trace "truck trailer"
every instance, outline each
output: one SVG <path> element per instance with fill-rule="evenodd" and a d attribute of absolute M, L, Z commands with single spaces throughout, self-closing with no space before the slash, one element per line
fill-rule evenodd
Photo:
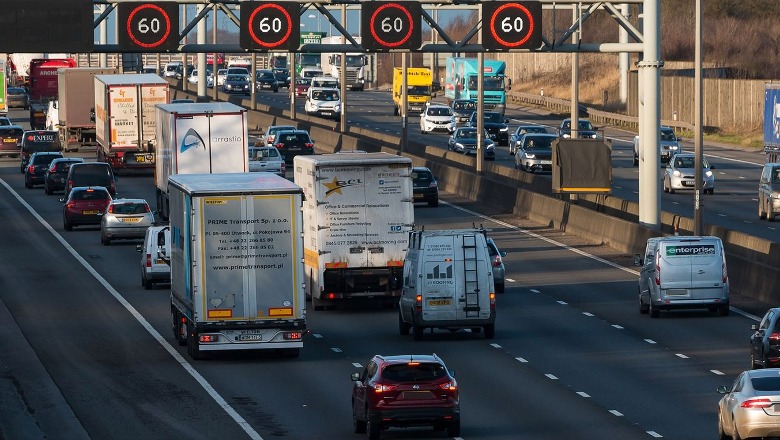
<path fill-rule="evenodd" d="M 46 118 L 49 102 L 56 99 L 59 92 L 58 79 L 59 81 L 58 70 L 61 68 L 72 68 L 76 66 L 76 61 L 71 58 L 52 58 L 50 59 L 34 59 L 30 61 L 29 68 L 30 121 L 31 129 L 36 130 L 41 130 L 46 129 Z"/>
<path fill-rule="evenodd" d="M 248 173 L 248 133 L 247 110 L 237 105 L 225 102 L 211 102 L 209 103 L 183 103 L 158 105 L 156 113 L 155 175 L 157 210 L 161 218 L 167 219 L 169 214 L 168 176 L 175 174 Z"/>
<path fill-rule="evenodd" d="M 174 335 L 180 345 L 187 345 L 188 355 L 197 360 L 212 351 L 277 349 L 285 356 L 297 357 L 303 345 L 306 323 L 302 254 L 302 189 L 290 181 L 271 173 L 228 173 L 224 174 L 177 174 L 169 176 L 171 207 L 170 225 L 171 241 L 171 309 Z"/>
<path fill-rule="evenodd" d="M 58 99 L 50 102 L 50 107 L 47 119 L 51 119 L 56 122 L 56 126 L 50 128 L 58 130 L 60 142 L 64 151 L 78 151 L 80 147 L 89 146 L 97 146 L 94 111 L 95 106 L 94 95 L 94 75 L 115 74 L 117 69 L 111 68 L 93 68 L 89 67 L 75 68 L 61 68 L 57 70 L 58 80 Z"/>
<path fill-rule="evenodd" d="M 115 75 L 95 75 L 94 88 L 97 153 L 97 160 L 111 164 L 115 171 L 127 169 L 155 169 L 155 105 L 169 103 L 169 83 L 156 74 L 117 74 Z"/>
<path fill-rule="evenodd" d="M 296 156 L 294 160 L 295 182 L 303 188 L 305 199 L 303 210 L 304 220 L 304 253 L 307 295 L 311 300 L 315 311 L 335 307 L 341 302 L 362 298 L 371 298 L 394 306 L 398 301 L 405 252 L 408 246 L 408 232 L 413 226 L 412 159 L 385 153 L 337 153 L 311 156 Z"/>
<path fill-rule="evenodd" d="M 478 58 L 451 57 L 446 59 L 445 86 L 445 97 L 450 103 L 456 99 L 471 99 L 476 101 L 479 97 L 477 92 L 479 77 Z M 506 108 L 506 91 L 511 89 L 511 80 L 505 77 L 506 66 L 504 61 L 490 60 L 483 60 L 483 109 L 491 111 L 497 111 L 504 115 Z"/>
<path fill-rule="evenodd" d="M 774 83 L 766 83 L 765 88 L 764 115 L 763 136 L 763 144 L 767 163 L 779 162 L 780 158 L 780 84 Z"/>
<path fill-rule="evenodd" d="M 427 103 L 431 100 L 433 79 L 432 72 L 430 68 L 407 68 L 406 78 L 407 82 L 407 112 L 422 113 Z M 403 69 L 396 67 L 393 72 L 393 81 L 392 86 L 394 106 L 394 115 L 399 115 L 403 106 L 402 99 L 403 73 Z"/>

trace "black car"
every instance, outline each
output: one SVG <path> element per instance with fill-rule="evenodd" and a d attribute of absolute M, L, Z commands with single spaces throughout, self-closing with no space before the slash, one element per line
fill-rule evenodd
<path fill-rule="evenodd" d="M 753 324 L 751 328 L 754 332 L 750 339 L 750 346 L 751 368 L 771 368 L 780 367 L 780 308 L 770 308 L 765 314 L 759 324 Z"/>
<path fill-rule="evenodd" d="M 67 176 L 70 169 L 71 165 L 78 163 L 84 163 L 84 159 L 80 158 L 55 158 L 50 164 L 44 176 L 44 187 L 46 195 L 50 195 L 57 191 L 65 190 Z"/>
<path fill-rule="evenodd" d="M 300 154 L 305 155 L 309 155 L 314 154 L 314 140 L 311 139 L 308 131 L 295 129 L 296 130 L 281 130 L 276 133 L 273 144 L 282 155 L 286 162 L 291 162 L 295 156 Z"/>
<path fill-rule="evenodd" d="M 107 189 L 112 197 L 116 197 L 116 178 L 110 165 L 104 162 L 88 162 L 90 163 L 72 164 L 68 172 L 65 184 L 65 194 L 69 194 L 73 187 L 103 186 Z"/>
<path fill-rule="evenodd" d="M 596 139 L 599 137 L 596 131 L 596 129 L 588 119 L 580 119 L 577 128 L 577 134 L 579 138 Z M 558 133 L 559 137 L 567 138 L 571 138 L 571 127 L 572 123 L 571 119 L 568 118 L 563 120 L 559 128 Z"/>
<path fill-rule="evenodd" d="M 509 132 L 508 119 L 503 116 L 500 112 L 487 111 L 483 113 L 483 126 L 497 145 L 509 145 Z M 466 126 L 473 127 L 477 127 L 477 113 L 474 111 Z"/>
<path fill-rule="evenodd" d="M 271 70 L 257 70 L 255 80 L 256 86 L 256 90 L 261 90 L 266 89 L 271 90 L 274 92 L 278 92 L 279 88 L 279 83 L 273 71 Z"/>
<path fill-rule="evenodd" d="M 462 127 L 455 130 L 448 140 L 448 150 L 462 153 L 466 155 L 476 155 L 477 149 L 477 129 L 473 127 Z M 487 160 L 495 160 L 495 143 L 489 138 L 486 130 L 483 139 L 484 158 Z"/>
<path fill-rule="evenodd" d="M 470 119 L 473 113 L 475 113 L 477 108 L 477 101 L 468 99 L 454 99 L 451 105 L 452 109 L 456 116 L 456 122 L 461 123 L 467 123 Z"/>
<path fill-rule="evenodd" d="M 430 169 L 426 167 L 414 167 L 411 174 L 413 181 L 413 192 L 414 202 L 426 202 L 429 206 L 434 207 L 438 206 L 438 184 L 436 179 Z"/>
<path fill-rule="evenodd" d="M 30 130 L 23 133 L 21 143 L 21 154 L 20 173 L 24 175 L 30 156 L 36 152 L 58 152 L 62 149 L 60 144 L 58 131 L 50 130 Z"/>
<path fill-rule="evenodd" d="M 232 74 L 234 75 L 227 75 L 223 84 L 222 88 L 223 92 L 230 94 L 251 94 L 251 84 L 248 75 Z"/>
<path fill-rule="evenodd" d="M 32 188 L 36 185 L 43 184 L 45 175 L 52 161 L 57 158 L 62 158 L 63 156 L 61 152 L 35 152 L 30 157 L 27 165 L 25 168 L 25 188 Z"/>
<path fill-rule="evenodd" d="M 289 89 L 290 87 L 290 74 L 289 69 L 285 68 L 273 68 L 273 72 L 276 79 L 279 87 L 283 87 Z"/>

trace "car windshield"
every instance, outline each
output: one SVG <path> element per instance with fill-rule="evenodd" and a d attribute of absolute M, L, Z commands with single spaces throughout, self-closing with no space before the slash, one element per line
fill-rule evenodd
<path fill-rule="evenodd" d="M 453 105 L 453 109 L 458 110 L 476 110 L 476 102 L 470 101 L 455 101 Z"/>
<path fill-rule="evenodd" d="M 677 156 L 674 161 L 674 168 L 694 168 L 695 160 L 695 156 Z M 702 164 L 703 168 L 710 168 L 706 158 L 702 158 Z"/>
<path fill-rule="evenodd" d="M 6 117 L 0 117 L 0 126 L 7 126 L 12 125 L 10 119 L 9 119 Z"/>
<path fill-rule="evenodd" d="M 427 114 L 430 116 L 450 116 L 454 113 L 452 113 L 452 109 L 448 107 L 431 107 L 430 109 L 429 107 Z"/>
<path fill-rule="evenodd" d="M 8 94 L 11 95 L 21 95 L 26 93 L 24 89 L 21 88 L 11 87 L 7 89 Z"/>
<path fill-rule="evenodd" d="M 271 80 L 275 79 L 273 72 L 267 71 L 263 72 L 259 72 L 258 74 L 258 78 L 261 79 L 266 79 Z"/>
<path fill-rule="evenodd" d="M 295 143 L 293 142 L 305 143 L 309 142 L 309 138 L 306 134 L 300 133 L 288 134 L 282 133 L 279 137 L 278 142 L 283 143 Z"/>
<path fill-rule="evenodd" d="M 320 101 L 334 101 L 338 100 L 338 92 L 334 91 L 316 91 L 312 93 L 312 99 Z"/>
<path fill-rule="evenodd" d="M 230 75 L 229 77 L 228 75 L 226 80 L 230 82 L 243 82 L 248 80 L 242 75 Z"/>
<path fill-rule="evenodd" d="M 24 132 L 22 128 L 18 127 L 13 127 L 7 126 L 5 127 L 1 127 L 0 130 L 0 136 L 9 136 L 18 137 L 22 136 Z"/>
<path fill-rule="evenodd" d="M 412 173 L 413 185 L 416 187 L 428 187 L 432 181 L 432 176 L 430 172 L 426 171 L 413 171 Z"/>
<path fill-rule="evenodd" d="M 311 79 L 309 78 L 296 78 L 296 84 L 299 85 L 310 85 L 311 83 Z"/>
<path fill-rule="evenodd" d="M 593 127 L 590 121 L 579 121 L 578 125 L 578 129 L 581 130 L 593 130 Z"/>
<path fill-rule="evenodd" d="M 426 95 L 426 96 L 431 94 L 430 87 L 428 86 L 421 86 L 417 85 L 419 86 L 408 86 L 407 93 L 410 95 Z"/>
<path fill-rule="evenodd" d="M 388 381 L 395 382 L 416 382 L 436 380 L 444 377 L 448 374 L 442 364 L 434 363 L 411 363 L 407 364 L 387 365 L 382 372 L 382 378 Z"/>
<path fill-rule="evenodd" d="M 321 60 L 321 54 L 317 53 L 303 53 L 298 55 L 297 65 L 301 65 L 312 66 L 319 65 Z"/>
<path fill-rule="evenodd" d="M 459 129 L 458 132 L 457 137 L 461 139 L 476 139 L 477 135 L 477 130 L 475 129 Z"/>
<path fill-rule="evenodd" d="M 675 133 L 671 130 L 661 130 L 660 136 L 660 140 L 665 141 L 675 141 L 676 139 Z"/>
<path fill-rule="evenodd" d="M 485 112 L 484 115 L 484 122 L 493 123 L 502 123 L 505 121 L 504 120 L 501 114 L 496 112 Z"/>
<path fill-rule="evenodd" d="M 551 149 L 551 145 L 554 138 L 550 137 L 529 137 L 526 141 L 525 145 L 525 149 L 530 150 L 540 150 L 544 149 L 548 150 Z"/>
<path fill-rule="evenodd" d="M 249 150 L 249 160 L 265 161 L 269 161 L 273 160 L 278 159 L 279 155 L 278 150 L 271 148 L 260 148 L 256 149 L 251 147 Z"/>
<path fill-rule="evenodd" d="M 269 128 L 268 133 L 269 135 L 273 135 L 278 132 L 282 130 L 286 130 L 295 129 L 295 127 L 289 126 L 279 126 L 275 127 Z"/>
<path fill-rule="evenodd" d="M 503 76 L 499 77 L 483 77 L 483 90 L 488 91 L 503 91 L 505 87 L 504 84 L 504 80 Z M 476 90 L 478 86 L 478 77 L 474 75 L 469 77 L 469 89 Z"/>
<path fill-rule="evenodd" d="M 123 214 L 128 215 L 139 214 L 143 214 L 150 211 L 149 210 L 147 203 L 131 202 L 129 203 L 116 203 L 113 205 L 112 212 L 115 214 Z"/>
<path fill-rule="evenodd" d="M 773 170 L 773 183 L 780 183 L 780 168 L 777 168 Z"/>
<path fill-rule="evenodd" d="M 106 191 L 100 190 L 84 190 L 82 191 L 75 191 L 72 196 L 72 200 L 105 200 L 109 199 L 109 195 Z"/>

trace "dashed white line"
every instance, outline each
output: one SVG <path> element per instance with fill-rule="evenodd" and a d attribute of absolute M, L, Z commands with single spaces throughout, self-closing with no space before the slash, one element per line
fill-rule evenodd
<path fill-rule="evenodd" d="M 726 374 L 718 370 L 709 370 L 713 373 L 717 375 L 724 375 Z"/>
<path fill-rule="evenodd" d="M 616 324 L 613 324 L 612 327 L 613 327 L 620 330 L 624 329 L 624 327 L 620 325 Z"/>
<path fill-rule="evenodd" d="M 689 357 L 683 354 L 679 353 L 677 353 L 676 356 L 683 359 L 689 359 Z"/>
<path fill-rule="evenodd" d="M 717 215 L 722 217 L 726 217 L 726 215 L 721 213 L 718 213 Z"/>
<path fill-rule="evenodd" d="M 740 176 L 737 178 L 741 179 L 745 179 L 745 177 L 744 176 Z M 726 174 L 722 172 L 721 172 L 721 174 Z"/>
<path fill-rule="evenodd" d="M 500 344 L 494 343 L 489 344 L 494 348 L 502 348 L 502 346 Z"/>
<path fill-rule="evenodd" d="M 530 289 L 531 292 L 536 293 L 540 293 L 540 291 L 535 289 Z"/>
<path fill-rule="evenodd" d="M 658 438 L 663 438 L 663 436 L 654 431 L 646 431 L 647 433 L 653 437 Z"/>
<path fill-rule="evenodd" d="M 585 392 L 579 391 L 575 393 L 581 396 L 581 397 L 588 398 L 591 396 Z"/>
<path fill-rule="evenodd" d="M 331 347 L 331 350 L 334 352 L 339 353 L 343 351 L 339 348 L 335 347 Z"/>
<path fill-rule="evenodd" d="M 555 375 L 548 373 L 544 375 L 546 376 L 546 377 L 552 380 L 556 380 L 558 379 Z"/>
<path fill-rule="evenodd" d="M 656 342 L 654 340 L 650 339 L 644 339 L 644 341 L 650 344 L 656 344 Z"/>
<path fill-rule="evenodd" d="M 525 359 L 521 357 L 516 357 L 515 359 L 520 362 L 523 363 L 527 363 L 529 362 Z"/>
<path fill-rule="evenodd" d="M 363 368 L 363 366 L 359 363 L 356 362 L 351 364 L 356 368 L 361 369 L 359 368 Z"/>
<path fill-rule="evenodd" d="M 557 301 L 555 301 L 559 304 L 563 305 L 567 305 L 567 302 L 559 300 Z"/>
<path fill-rule="evenodd" d="M 511 283 L 513 283 L 517 281 L 511 278 L 506 278 L 505 280 Z"/>
<path fill-rule="evenodd" d="M 592 313 L 588 312 L 583 312 L 583 315 L 591 317 L 595 316 Z"/>
<path fill-rule="evenodd" d="M 323 338 L 322 334 L 314 333 L 311 335 L 315 338 L 319 339 Z"/>
<path fill-rule="evenodd" d="M 618 411 L 613 409 L 614 410 L 609 410 L 610 413 L 618 417 L 622 417 L 624 415 Z"/>

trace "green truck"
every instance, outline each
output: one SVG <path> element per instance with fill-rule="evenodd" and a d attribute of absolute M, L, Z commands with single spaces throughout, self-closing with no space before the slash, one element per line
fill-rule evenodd
<path fill-rule="evenodd" d="M 321 67 L 321 53 L 295 53 L 295 62 L 296 76 L 300 76 L 302 68 L 309 67 Z M 300 45 L 309 44 L 321 44 L 322 39 L 327 36 L 327 32 L 306 32 L 300 34 Z"/>

